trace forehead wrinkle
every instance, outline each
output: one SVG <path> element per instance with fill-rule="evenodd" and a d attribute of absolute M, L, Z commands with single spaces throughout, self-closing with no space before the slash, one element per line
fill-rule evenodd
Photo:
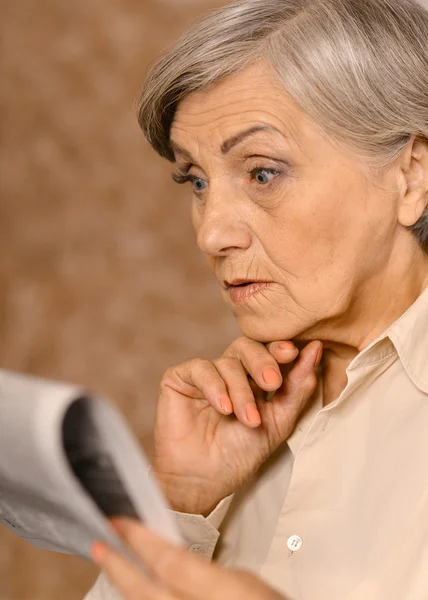
<path fill-rule="evenodd" d="M 293 140 L 301 151 L 306 155 L 307 151 L 303 146 L 307 124 L 306 116 L 300 108 L 288 95 L 284 86 L 276 80 L 268 82 L 262 81 L 258 87 L 254 90 L 254 82 L 237 85 L 236 80 L 227 83 L 223 82 L 212 88 L 192 93 L 179 104 L 171 129 L 171 139 L 178 132 L 192 137 L 203 146 L 208 139 L 212 142 L 213 136 L 220 137 L 219 147 L 228 138 L 238 134 L 246 128 L 262 124 L 272 126 L 279 130 L 286 140 Z M 242 90 L 251 92 L 250 97 L 243 98 Z M 310 145 L 311 134 L 308 139 Z M 177 144 L 180 140 L 173 140 Z"/>
<path fill-rule="evenodd" d="M 266 97 L 261 97 L 264 103 L 264 107 L 258 106 L 242 107 L 234 113 L 230 114 L 230 107 L 245 104 L 242 99 L 233 103 L 228 103 L 211 108 L 204 107 L 197 111 L 187 111 L 187 104 L 178 108 L 176 115 L 171 128 L 171 138 L 174 134 L 174 130 L 181 131 L 185 134 L 194 130 L 199 134 L 202 127 L 207 127 L 208 131 L 203 135 L 212 135 L 220 130 L 228 130 L 223 136 L 223 141 L 230 137 L 239 133 L 244 130 L 246 126 L 250 127 L 260 125 L 266 125 L 274 127 L 287 139 L 293 139 L 300 148 L 302 129 L 299 125 L 304 115 L 295 114 L 287 107 L 286 102 L 271 98 L 267 100 L 273 105 L 271 109 L 265 107 Z M 282 116 L 288 115 L 287 122 Z M 226 108 L 228 113 L 224 114 Z"/>
<path fill-rule="evenodd" d="M 274 98 L 271 93 L 268 98 L 264 95 L 250 99 L 242 99 L 242 96 L 234 100 L 229 99 L 225 100 L 223 95 L 221 103 L 215 103 L 196 101 L 194 97 L 191 102 L 198 108 L 191 110 L 189 106 L 189 100 L 185 99 L 178 107 L 175 115 L 174 122 L 182 122 L 186 124 L 192 125 L 195 119 L 200 119 L 199 126 L 207 124 L 214 118 L 226 118 L 247 113 L 264 112 L 270 115 L 274 118 L 278 119 L 278 115 L 274 114 L 273 106 L 277 109 L 278 114 L 289 113 L 290 122 L 300 121 L 304 113 L 298 114 L 297 110 L 287 106 L 286 99 Z M 235 113 L 231 112 L 232 107 L 238 107 Z M 272 109 L 266 109 L 266 103 L 271 105 Z"/>
<path fill-rule="evenodd" d="M 246 75 L 244 80 L 241 73 L 241 77 L 236 76 L 227 78 L 202 89 L 196 90 L 192 92 L 181 101 L 184 103 L 192 103 L 193 100 L 197 101 L 200 100 L 205 103 L 209 97 L 220 100 L 224 99 L 225 95 L 231 96 L 236 95 L 240 98 L 243 98 L 243 93 L 248 92 L 252 96 L 257 98 L 259 93 L 265 93 L 272 94 L 273 91 L 280 94 L 286 91 L 281 82 L 275 82 L 272 78 L 267 79 L 265 75 L 261 77 L 256 77 L 250 82 Z"/>
<path fill-rule="evenodd" d="M 218 111 L 229 110 L 231 107 L 245 103 L 256 103 L 263 106 L 269 97 L 269 102 L 278 102 L 281 106 L 284 103 L 278 98 L 273 98 L 272 94 L 272 90 L 268 90 L 264 93 L 257 93 L 253 90 L 251 97 L 244 97 L 241 92 L 231 93 L 224 93 L 217 99 L 210 98 L 198 99 L 198 93 L 191 94 L 189 97 L 182 101 L 178 107 L 177 114 L 181 112 L 187 113 L 191 117 L 202 117 L 207 114 Z"/>
<path fill-rule="evenodd" d="M 182 115 L 174 120 L 171 129 L 171 141 L 175 131 L 182 132 L 186 135 L 193 130 L 200 132 L 202 127 L 207 127 L 209 135 L 222 130 L 228 130 L 222 138 L 224 142 L 228 137 L 233 137 L 248 128 L 261 126 L 266 128 L 266 132 L 282 135 L 286 138 L 292 137 L 295 140 L 298 130 L 293 131 L 295 119 L 290 119 L 290 123 L 287 123 L 269 110 L 249 108 L 240 111 L 232 115 L 219 115 L 215 116 L 210 112 L 210 118 L 202 122 L 195 122 L 195 119 L 187 118 Z M 239 116 L 239 121 L 232 124 L 230 122 Z"/>

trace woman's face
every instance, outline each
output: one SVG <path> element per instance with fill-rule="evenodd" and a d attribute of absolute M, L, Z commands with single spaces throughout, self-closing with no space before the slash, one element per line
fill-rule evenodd
<path fill-rule="evenodd" d="M 257 65 L 226 79 L 207 90 L 191 94 L 179 104 L 171 132 L 171 138 L 181 179 L 191 178 L 192 215 L 198 243 L 221 287 L 224 299 L 236 317 L 243 334 L 262 342 L 284 339 L 328 339 L 329 328 L 349 319 L 360 293 L 367 299 L 367 290 L 373 281 L 373 298 L 394 247 L 397 228 L 397 201 L 384 174 L 381 183 L 386 188 L 382 193 L 370 185 L 357 158 L 328 139 L 291 99 L 266 65 Z"/>

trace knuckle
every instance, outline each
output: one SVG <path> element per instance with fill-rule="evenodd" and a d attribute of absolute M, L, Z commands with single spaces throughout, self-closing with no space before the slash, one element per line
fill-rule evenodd
<path fill-rule="evenodd" d="M 307 376 L 303 381 L 300 387 L 301 391 L 304 396 L 307 396 L 312 394 L 317 383 L 317 379 L 316 375 L 313 373 Z"/>
<path fill-rule="evenodd" d="M 212 362 L 207 359 L 199 358 L 195 358 L 190 361 L 190 367 L 197 370 L 212 370 L 213 365 Z"/>
<path fill-rule="evenodd" d="M 272 353 L 267 346 L 261 344 L 252 349 L 251 358 L 256 361 L 261 361 L 265 363 L 270 366 L 272 364 L 277 364 L 276 360 Z"/>
<path fill-rule="evenodd" d="M 235 369 L 241 365 L 241 363 L 239 359 L 235 357 L 228 356 L 224 356 L 217 360 L 216 363 L 221 367 L 226 367 L 230 369 Z"/>
<path fill-rule="evenodd" d="M 161 394 L 165 393 L 168 389 L 169 388 L 168 383 L 169 380 L 164 377 L 161 381 L 159 386 L 159 390 L 160 394 Z"/>
<path fill-rule="evenodd" d="M 207 359 L 194 359 L 191 364 L 190 368 L 192 372 L 199 382 L 204 382 L 210 384 L 214 383 L 221 378 L 215 366 L 215 364 Z"/>
<path fill-rule="evenodd" d="M 159 386 L 161 392 L 162 391 L 169 387 L 176 378 L 175 376 L 176 370 L 177 367 L 170 367 L 164 372 Z"/>
<path fill-rule="evenodd" d="M 278 371 L 280 367 L 279 363 L 275 360 L 275 358 L 270 355 L 268 356 L 270 357 L 264 356 L 260 356 L 260 365 L 263 369 L 266 368 L 273 368 Z"/>
<path fill-rule="evenodd" d="M 162 380 L 168 379 L 172 377 L 174 373 L 177 368 L 177 366 L 173 366 L 175 367 L 170 367 L 163 373 Z"/>
<path fill-rule="evenodd" d="M 237 346 L 241 347 L 246 345 L 251 341 L 245 336 L 239 336 L 232 345 L 233 346 Z"/>
<path fill-rule="evenodd" d="M 229 353 L 233 353 L 234 354 L 238 352 L 239 353 L 248 344 L 249 340 L 244 336 L 240 336 L 242 337 L 239 337 L 229 346 L 225 352 L 226 355 L 229 355 Z"/>
<path fill-rule="evenodd" d="M 177 375 L 186 370 L 191 362 L 192 361 L 184 361 L 184 362 L 171 366 L 164 371 L 161 381 L 161 386 L 165 382 L 171 381 L 177 378 Z"/>
<path fill-rule="evenodd" d="M 265 362 L 267 361 L 269 362 L 274 361 L 273 357 L 269 354 L 268 350 L 264 347 L 260 348 L 253 348 L 249 357 L 250 357 L 252 361 L 261 361 L 261 360 Z"/>
<path fill-rule="evenodd" d="M 295 393 L 300 393 L 304 394 L 309 388 L 312 384 L 311 374 L 303 374 L 297 370 L 297 372 L 292 370 L 288 375 L 287 379 L 288 381 L 288 385 L 289 389 Z"/>
<path fill-rule="evenodd" d="M 162 377 L 162 379 L 171 379 L 175 377 L 179 372 L 184 370 L 188 368 L 191 364 L 193 360 L 189 360 L 182 362 L 167 368 Z"/>
<path fill-rule="evenodd" d="M 254 394 L 250 386 L 246 387 L 242 386 L 233 390 L 232 399 L 234 404 L 238 403 L 240 404 L 246 402 L 254 402 Z"/>

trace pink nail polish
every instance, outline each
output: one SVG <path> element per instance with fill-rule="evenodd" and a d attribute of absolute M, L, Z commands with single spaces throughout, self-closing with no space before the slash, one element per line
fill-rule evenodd
<path fill-rule="evenodd" d="M 220 400 L 220 405 L 222 410 L 228 414 L 231 414 L 233 411 L 233 406 L 231 401 L 228 396 L 222 396 Z"/>
<path fill-rule="evenodd" d="M 323 354 L 323 346 L 322 344 L 318 352 L 314 365 L 314 369 L 316 369 L 319 365 L 321 361 Z"/>
<path fill-rule="evenodd" d="M 107 548 L 103 543 L 99 542 L 94 542 L 91 548 L 91 556 L 94 562 L 98 563 L 102 561 L 104 558 L 107 552 Z"/>
<path fill-rule="evenodd" d="M 246 415 L 249 422 L 253 424 L 260 424 L 261 420 L 260 415 L 257 408 L 255 404 L 248 404 L 246 408 Z"/>
<path fill-rule="evenodd" d="M 266 383 L 270 385 L 273 384 L 278 384 L 278 386 L 281 382 L 281 377 L 277 370 L 272 367 L 266 367 L 263 371 L 263 378 L 265 382 Z"/>
<path fill-rule="evenodd" d="M 295 345 L 291 342 L 284 342 L 280 344 L 279 345 L 278 347 L 282 350 L 295 350 L 297 349 Z"/>

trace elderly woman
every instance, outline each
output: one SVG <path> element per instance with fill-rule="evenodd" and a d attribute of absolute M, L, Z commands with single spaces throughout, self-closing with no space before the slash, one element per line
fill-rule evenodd
<path fill-rule="evenodd" d="M 127 599 L 179 599 L 396 600 L 428 599 L 428 211 L 428 12 L 411 0 L 243 0 L 214 12 L 193 27 L 150 71 L 142 95 L 138 118 L 146 136 L 158 153 L 175 164 L 174 181 L 188 183 L 198 244 L 219 283 L 225 301 L 235 315 L 243 336 L 216 361 L 192 360 L 169 369 L 162 380 L 155 431 L 153 470 L 177 516 L 190 549 L 229 568 L 225 569 L 180 549 L 174 550 L 131 521 L 118 526 L 158 579 L 149 580 L 103 546 L 94 547 L 94 557 Z M 87 598 L 106 600 L 117 596 L 103 575 Z"/>

